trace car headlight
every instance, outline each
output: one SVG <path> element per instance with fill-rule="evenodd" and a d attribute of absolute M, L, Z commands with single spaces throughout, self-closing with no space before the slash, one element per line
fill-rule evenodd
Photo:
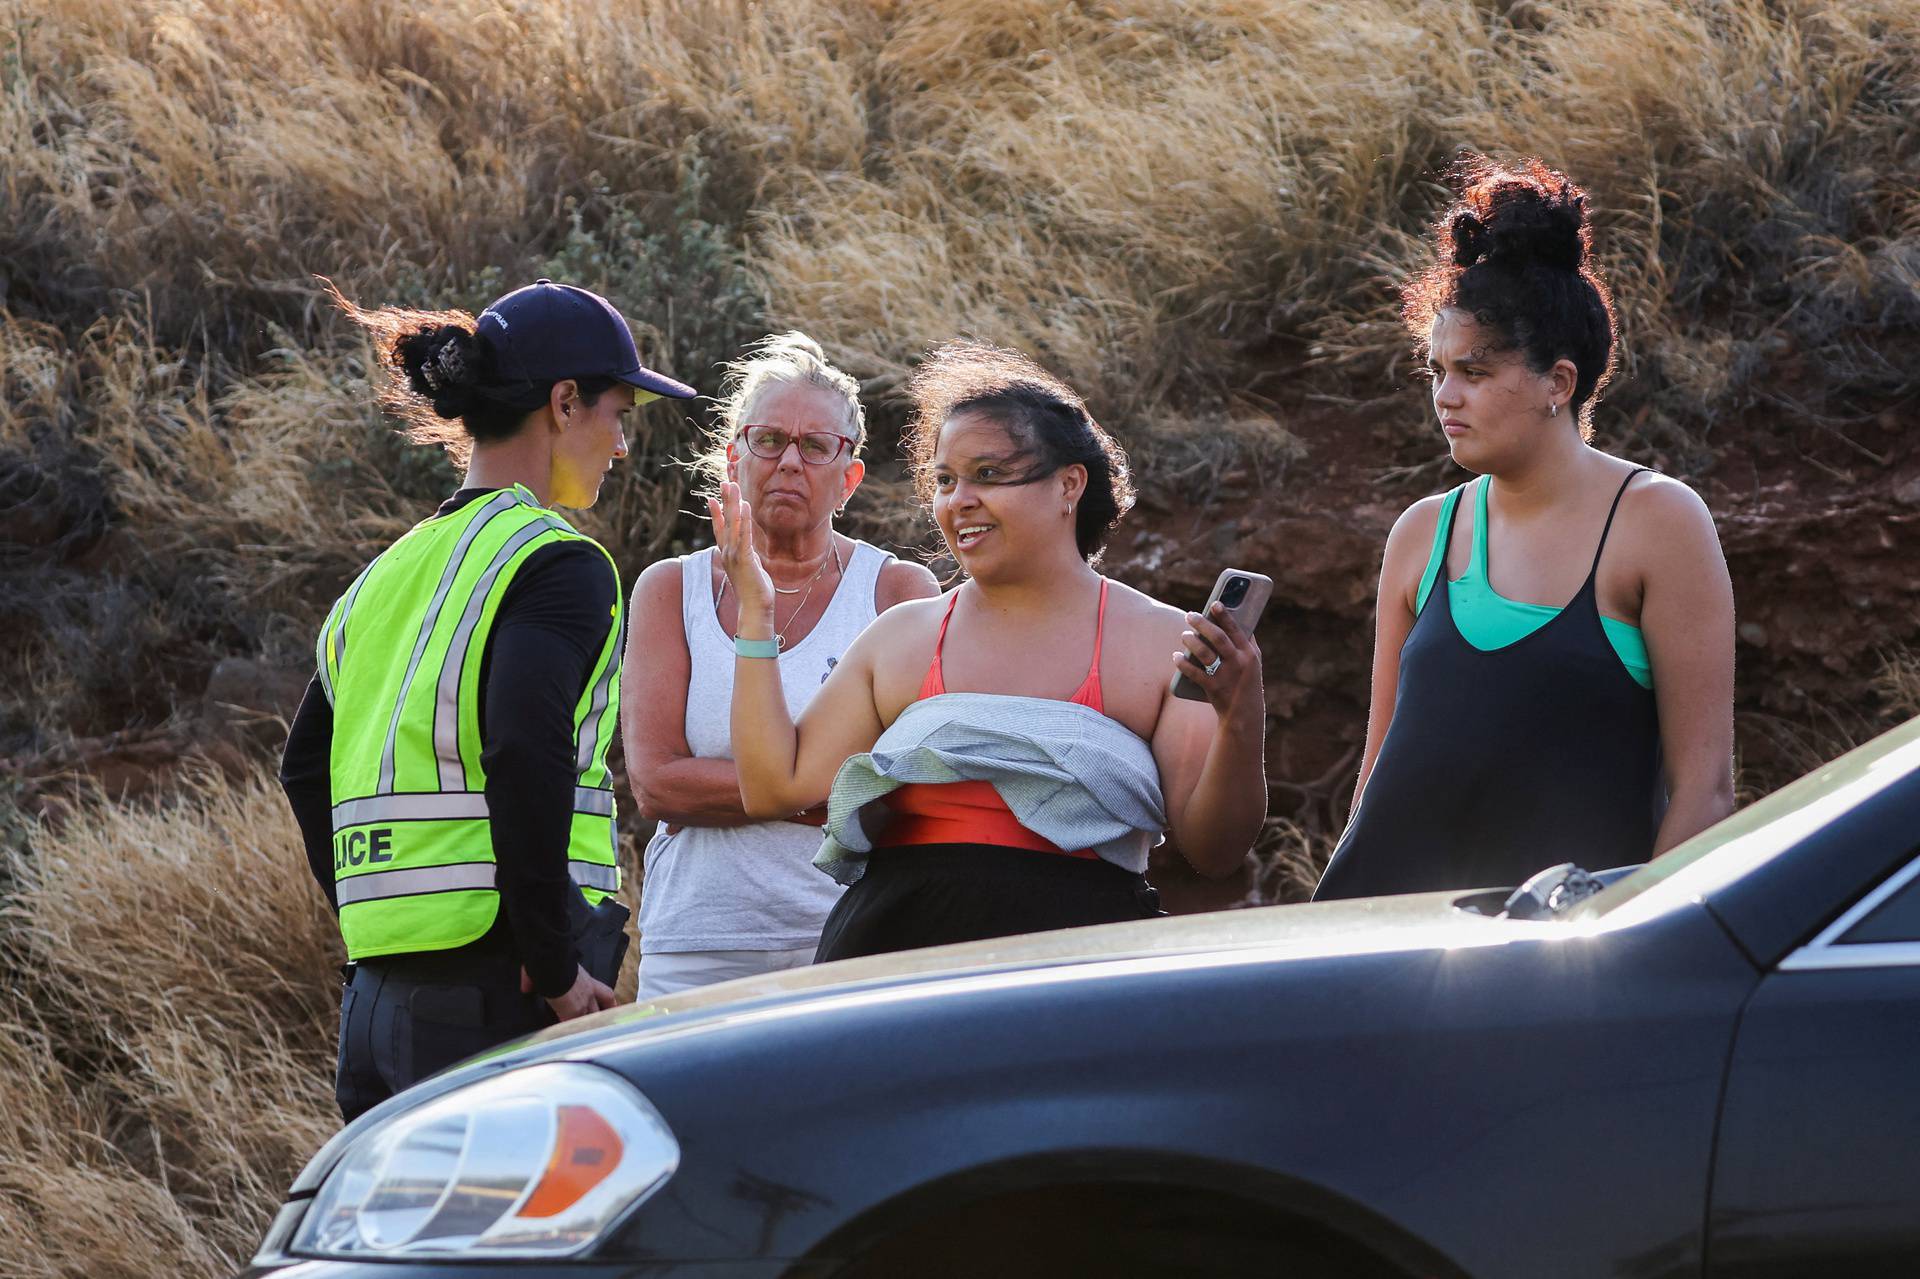
<path fill-rule="evenodd" d="M 472 1258 L 563 1255 L 582 1249 L 667 1180 L 679 1164 L 679 1146 L 662 1118 L 637 1090 L 609 1071 L 579 1063 L 550 1063 L 510 1071 L 454 1091 L 388 1120 L 360 1137 L 322 1183 L 288 1250 L 296 1254 L 357 1258 L 459 1254 Z"/>

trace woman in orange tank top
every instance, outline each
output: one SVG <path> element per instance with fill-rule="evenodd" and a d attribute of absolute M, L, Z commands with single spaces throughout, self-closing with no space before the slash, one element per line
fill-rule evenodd
<path fill-rule="evenodd" d="M 885 798 L 896 814 L 886 833 L 889 846 L 921 846 L 943 844 L 979 844 L 1060 854 L 1087 860 L 1097 859 L 1098 854 L 1088 848 L 1069 852 L 1023 826 L 989 781 L 968 780 L 934 784 L 918 783 L 904 785 Z M 1067 701 L 1104 713 L 1099 671 L 1109 584 L 1102 577 L 1092 656 L 1087 675 Z M 916 700 L 923 700 L 946 693 L 940 658 L 959 593 L 950 593 L 932 659 Z"/>
<path fill-rule="evenodd" d="M 1038 735 L 1067 702 L 1101 717 L 1069 726 L 1141 760 L 1158 823 L 1198 871 L 1221 876 L 1238 869 L 1265 817 L 1264 710 L 1259 649 L 1225 614 L 1185 614 L 1098 573 L 1094 563 L 1133 498 L 1125 455 L 1070 388 L 1016 352 L 963 341 L 933 351 L 910 383 L 917 411 L 906 442 L 918 489 L 967 580 L 944 598 L 903 603 L 877 618 L 851 647 L 795 726 L 787 713 L 775 663 L 757 657 L 773 593 L 752 547 L 752 518 L 731 486 L 712 507 L 720 558 L 741 605 L 733 719 L 735 760 L 747 812 L 787 812 L 821 803 L 842 768 L 863 760 L 869 774 L 891 755 L 875 745 L 906 712 L 939 718 L 948 744 L 973 732 L 1020 755 L 1023 717 Z M 857 818 L 875 845 L 842 881 L 852 883 L 826 924 L 819 959 L 1151 916 L 1159 907 L 1144 877 L 1145 850 L 1162 828 L 1132 841 L 1059 819 L 1063 811 L 1091 811 L 1110 775 L 1048 776 L 1056 791 L 1039 799 L 1017 760 L 1002 774 L 901 785 Z M 1207 692 L 1205 704 L 1171 698 L 1168 683 L 1177 669 Z M 1072 773 L 1071 743 L 1050 757 Z"/>

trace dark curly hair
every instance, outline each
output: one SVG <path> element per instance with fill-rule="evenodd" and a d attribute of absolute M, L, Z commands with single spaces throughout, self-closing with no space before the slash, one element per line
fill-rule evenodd
<path fill-rule="evenodd" d="M 427 311 L 393 307 L 367 310 L 352 303 L 325 279 L 323 287 L 346 316 L 370 335 L 378 364 L 392 375 L 380 389 L 382 407 L 404 422 L 406 438 L 415 443 L 441 445 L 459 465 L 468 462 L 474 444 L 511 438 L 530 414 L 547 404 L 555 381 L 514 381 L 501 378 L 492 345 L 477 329 L 475 317 L 461 310 Z M 596 376 L 573 379 L 584 403 L 590 406 L 617 382 L 615 378 Z"/>
<path fill-rule="evenodd" d="M 1615 370 L 1616 315 L 1611 291 L 1592 264 L 1586 192 L 1540 160 L 1529 158 L 1504 166 L 1478 154 L 1462 157 L 1451 174 L 1459 197 L 1434 226 L 1436 260 L 1403 288 L 1401 315 L 1424 359 L 1432 323 L 1441 310 L 1454 307 L 1469 314 L 1506 349 L 1520 351 L 1532 371 L 1543 375 L 1562 357 L 1578 370 L 1571 402 L 1585 437 L 1591 434 L 1591 408 Z"/>
<path fill-rule="evenodd" d="M 1086 468 L 1088 486 L 1074 512 L 1077 550 L 1088 563 L 1097 563 L 1112 530 L 1135 502 L 1127 456 L 1114 439 L 1092 418 L 1079 394 L 1020 352 L 973 340 L 955 340 L 931 350 L 912 375 L 907 388 L 915 409 L 903 442 L 920 501 L 930 509 L 935 489 L 931 464 L 942 425 L 957 413 L 976 413 L 1000 424 L 1033 461 L 1017 482 L 1032 483 L 1076 463 Z"/>

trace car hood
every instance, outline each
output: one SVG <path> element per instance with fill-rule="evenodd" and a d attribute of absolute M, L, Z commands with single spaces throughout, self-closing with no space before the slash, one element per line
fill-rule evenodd
<path fill-rule="evenodd" d="M 292 1187 L 291 1197 L 311 1195 L 326 1172 L 358 1135 L 392 1115 L 491 1074 L 537 1061 L 591 1059 L 652 1038 L 711 1032 L 740 1021 L 824 1011 L 838 1001 L 942 994 L 968 983 L 1038 982 L 1087 973 L 1089 966 L 1124 968 L 1232 961 L 1238 955 L 1291 959 L 1485 946 L 1597 931 L 1595 923 L 1508 920 L 1461 908 L 1458 903 L 1504 897 L 1503 890 L 1492 894 L 1449 892 L 1258 908 L 1064 930 L 868 957 L 783 971 L 712 985 L 578 1019 L 501 1047 L 421 1083 L 372 1109 L 341 1131 L 314 1156 Z"/>
<path fill-rule="evenodd" d="M 1457 891 L 1246 909 L 1061 930 L 865 957 L 769 973 L 697 988 L 540 1031 L 519 1045 L 553 1044 L 583 1036 L 597 1049 L 613 1034 L 643 1032 L 666 1019 L 678 1026 L 749 1003 L 758 1005 L 826 1002 L 857 991 L 948 982 L 993 973 L 1005 976 L 1071 966 L 1129 961 L 1149 964 L 1231 952 L 1258 951 L 1263 958 L 1327 956 L 1500 944 L 1568 929 L 1561 921 L 1507 921 L 1458 907 L 1475 896 Z"/>

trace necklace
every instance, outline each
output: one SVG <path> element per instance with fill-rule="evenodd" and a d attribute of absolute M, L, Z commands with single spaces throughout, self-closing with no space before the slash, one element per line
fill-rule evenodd
<path fill-rule="evenodd" d="M 781 588 L 776 584 L 772 587 L 777 595 L 797 595 L 804 589 L 810 589 L 812 584 L 824 570 L 827 561 L 823 559 L 814 576 L 803 586 L 798 586 L 791 588 Z M 833 557 L 837 566 L 837 547 L 830 542 L 830 553 Z"/>
<path fill-rule="evenodd" d="M 828 561 L 824 561 L 804 587 L 804 595 L 788 619 L 787 626 L 793 625 L 807 606 L 814 589 L 824 572 Z M 830 557 L 838 578 L 842 571 L 837 544 L 830 542 Z M 778 650 L 784 651 L 786 644 L 784 629 L 775 621 L 775 637 Z M 775 592 L 783 594 L 796 594 L 802 591 L 801 587 L 785 589 L 774 586 Z M 723 598 L 730 581 L 723 575 L 720 594 L 716 602 Z"/>

